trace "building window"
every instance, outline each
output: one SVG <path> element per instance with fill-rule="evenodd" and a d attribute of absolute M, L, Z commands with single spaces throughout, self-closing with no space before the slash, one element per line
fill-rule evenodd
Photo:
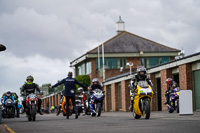
<path fill-rule="evenodd" d="M 90 74 L 91 72 L 91 62 L 87 62 L 86 65 L 86 74 Z"/>
<path fill-rule="evenodd" d="M 81 64 L 83 65 L 78 66 L 78 75 L 85 75 L 86 74 L 85 71 L 85 63 Z"/>
<path fill-rule="evenodd" d="M 78 66 L 78 75 L 83 75 L 92 73 L 91 72 L 91 62 L 90 61 L 85 63 L 84 63 Z"/>
<path fill-rule="evenodd" d="M 158 65 L 163 64 L 169 62 L 170 62 L 170 57 L 152 57 L 148 58 L 141 58 L 141 65 L 147 68 L 148 68 Z"/>
<path fill-rule="evenodd" d="M 114 69 L 122 67 L 125 68 L 126 66 L 126 59 L 124 58 L 105 58 L 104 60 L 105 68 L 108 69 Z M 101 57 L 100 60 L 100 70 L 103 66 L 103 62 Z M 98 57 L 96 60 L 96 70 L 98 70 Z"/>

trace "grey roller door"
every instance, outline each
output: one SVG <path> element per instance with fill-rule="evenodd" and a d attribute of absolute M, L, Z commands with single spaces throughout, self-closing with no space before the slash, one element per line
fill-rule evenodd
<path fill-rule="evenodd" d="M 194 71 L 194 92 L 195 94 L 194 93 L 195 99 L 195 108 L 196 110 L 200 110 L 200 70 L 196 71 Z"/>

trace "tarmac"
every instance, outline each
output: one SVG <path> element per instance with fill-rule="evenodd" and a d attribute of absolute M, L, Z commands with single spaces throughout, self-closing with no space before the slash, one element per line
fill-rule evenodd
<path fill-rule="evenodd" d="M 9 133 L 6 128 L 4 124 L 0 124 L 0 133 Z"/>

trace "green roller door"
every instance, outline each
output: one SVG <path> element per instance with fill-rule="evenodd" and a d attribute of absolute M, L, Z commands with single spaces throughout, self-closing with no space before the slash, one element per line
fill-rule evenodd
<path fill-rule="evenodd" d="M 196 71 L 194 71 L 194 85 L 195 99 L 195 109 L 198 110 L 200 109 L 200 70 Z"/>

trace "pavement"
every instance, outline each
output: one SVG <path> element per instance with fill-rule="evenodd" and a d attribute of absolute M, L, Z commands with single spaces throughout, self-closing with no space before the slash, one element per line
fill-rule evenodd
<path fill-rule="evenodd" d="M 155 111 L 151 113 L 150 119 L 146 120 L 143 116 L 140 120 L 134 119 L 131 112 L 106 112 L 102 113 L 102 116 L 98 117 L 84 116 L 80 115 L 79 119 L 75 119 L 73 114 L 68 120 L 60 114 L 58 117 L 55 113 L 51 114 L 39 115 L 38 114 L 35 122 L 31 121 L 30 123 L 25 115 L 21 115 L 20 118 L 8 119 L 3 119 L 2 121 L 4 125 L 0 124 L 0 133 L 28 133 L 26 132 L 33 133 L 61 133 L 65 132 L 76 133 L 88 132 L 101 133 L 103 132 L 108 133 L 121 133 L 121 132 L 125 133 L 136 132 L 141 133 L 139 132 L 166 133 L 195 133 L 199 133 L 200 129 L 200 112 L 196 112 L 192 115 L 180 115 L 176 113 L 169 114 L 167 111 Z M 5 125 L 9 131 L 5 131 Z"/>

